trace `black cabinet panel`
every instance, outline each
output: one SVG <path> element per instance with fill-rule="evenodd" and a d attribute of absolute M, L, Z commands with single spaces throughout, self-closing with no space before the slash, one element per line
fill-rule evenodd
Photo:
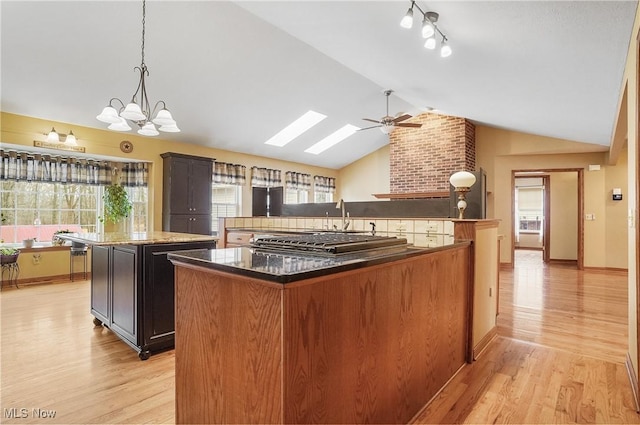
<path fill-rule="evenodd" d="M 189 202 L 189 176 L 190 164 L 189 160 L 179 158 L 175 158 L 170 161 L 165 161 L 164 166 L 164 175 L 169 181 L 165 181 L 165 185 L 169 185 L 172 189 L 168 192 L 171 208 L 171 213 L 176 214 L 191 214 Z"/>
<path fill-rule="evenodd" d="M 137 279 L 138 275 L 137 258 L 135 247 L 127 248 L 121 246 L 117 246 L 113 248 L 112 257 L 112 314 L 111 329 L 116 330 L 132 342 L 136 344 L 137 326 L 136 314 L 137 292 Z"/>
<path fill-rule="evenodd" d="M 104 323 L 108 323 L 111 316 L 109 312 L 109 304 L 110 280 L 109 265 L 110 247 L 94 246 L 92 249 L 92 265 L 91 306 L 92 314 L 99 320 Z"/>
<path fill-rule="evenodd" d="M 211 194 L 213 163 L 213 159 L 174 153 L 162 153 L 163 162 L 163 230 L 167 231 L 188 233 L 211 234 Z"/>
<path fill-rule="evenodd" d="M 284 195 L 283 187 L 272 187 L 268 188 L 254 187 L 252 189 L 252 216 L 282 216 L 283 200 L 283 193 Z"/>
<path fill-rule="evenodd" d="M 198 161 L 194 160 L 191 164 L 190 174 L 189 175 L 190 181 L 189 181 L 191 193 L 190 205 L 192 214 L 206 215 L 211 214 L 212 178 L 212 163 L 209 161 Z"/>
<path fill-rule="evenodd" d="M 151 352 L 174 347 L 174 269 L 172 264 L 167 258 L 167 253 L 172 251 L 202 249 L 215 249 L 216 241 L 207 242 L 190 242 L 166 244 L 98 246 L 92 248 L 93 269 L 91 285 L 92 314 L 109 328 L 125 342 L 136 350 L 142 359 L 147 359 Z"/>

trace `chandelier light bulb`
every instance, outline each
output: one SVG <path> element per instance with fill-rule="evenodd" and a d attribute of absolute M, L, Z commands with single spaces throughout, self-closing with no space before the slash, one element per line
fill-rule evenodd
<path fill-rule="evenodd" d="M 400 23 L 401 27 L 408 29 L 412 28 L 413 22 L 413 7 L 409 8 L 406 14 L 402 19 Z"/>
<path fill-rule="evenodd" d="M 133 121 L 142 121 L 147 119 L 146 115 L 142 111 L 139 105 L 135 103 L 131 102 L 125 108 L 125 110 L 120 113 L 120 117 Z"/>
<path fill-rule="evenodd" d="M 175 133 L 180 132 L 180 130 L 175 123 L 172 125 L 163 125 L 158 128 L 159 131 L 166 132 Z"/>
<path fill-rule="evenodd" d="M 55 128 L 52 127 L 52 130 L 48 133 L 47 138 L 47 142 L 54 143 L 59 143 L 59 136 L 57 132 L 56 133 Z"/>
<path fill-rule="evenodd" d="M 161 109 L 156 116 L 152 121 L 154 124 L 162 126 L 172 126 L 170 125 L 176 126 L 176 122 L 173 118 L 170 112 L 166 109 Z"/>
<path fill-rule="evenodd" d="M 436 40 L 434 36 L 432 36 L 427 39 L 424 45 L 425 48 L 431 50 L 435 49 L 436 45 Z"/>
<path fill-rule="evenodd" d="M 119 121 L 117 123 L 113 123 L 107 127 L 109 130 L 118 131 L 129 131 L 132 129 L 131 128 L 128 124 L 124 118 L 122 118 L 118 117 Z"/>
<path fill-rule="evenodd" d="M 160 133 L 156 129 L 154 124 L 150 122 L 146 122 L 142 128 L 137 131 L 138 134 L 146 136 L 156 136 Z"/>
<path fill-rule="evenodd" d="M 121 118 L 118 116 L 118 112 L 112 106 L 108 105 L 103 110 L 96 118 L 100 121 L 106 123 L 112 124 L 119 123 Z"/>

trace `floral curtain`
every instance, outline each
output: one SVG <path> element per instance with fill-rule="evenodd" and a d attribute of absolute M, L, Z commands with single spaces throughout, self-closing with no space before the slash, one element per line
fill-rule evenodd
<path fill-rule="evenodd" d="M 251 168 L 252 175 L 251 180 L 251 187 L 276 187 L 282 185 L 281 174 L 280 170 L 255 167 L 255 166 Z"/>
<path fill-rule="evenodd" d="M 214 162 L 213 182 L 215 183 L 228 184 L 242 186 L 246 185 L 246 167 L 243 165 L 220 162 Z"/>
<path fill-rule="evenodd" d="M 306 174 L 290 171 L 285 172 L 285 186 L 287 189 L 304 190 L 310 190 L 311 186 L 311 174 Z"/>
<path fill-rule="evenodd" d="M 65 157 L 36 153 L 0 150 L 0 180 L 17 180 L 58 183 L 70 183 L 94 185 L 108 185 L 112 183 L 113 174 L 119 169 L 121 173 L 122 184 L 126 186 L 148 186 L 148 163 L 116 163 L 92 159 Z"/>
<path fill-rule="evenodd" d="M 335 178 L 329 177 L 320 176 L 316 175 L 314 178 L 314 188 L 315 192 L 324 193 L 335 193 L 336 188 L 335 183 Z"/>

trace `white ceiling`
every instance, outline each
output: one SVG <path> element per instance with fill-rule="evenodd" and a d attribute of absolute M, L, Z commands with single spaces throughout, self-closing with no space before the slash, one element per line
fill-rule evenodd
<path fill-rule="evenodd" d="M 183 132 L 161 134 L 162 138 L 338 169 L 389 143 L 387 137 L 376 129 L 359 132 L 318 156 L 303 151 L 344 124 L 368 125 L 362 118 L 379 118 L 385 115 L 384 88 L 396 90 L 390 101 L 391 114 L 402 112 L 417 114 L 426 106 L 487 125 L 603 146 L 610 142 L 637 1 L 462 1 L 416 2 L 422 8 L 440 13 L 439 27 L 448 37 L 454 54 L 446 60 L 423 48 L 419 22 L 409 31 L 398 26 L 411 1 L 270 1 L 248 2 L 147 0 L 145 61 L 151 73 L 146 83 L 151 101 L 165 100 Z M 1 107 L 3 111 L 103 129 L 107 126 L 94 118 L 113 96 L 128 102 L 138 83 L 133 68 L 140 64 L 141 1 L 0 1 L 1 25 Z M 328 115 L 327 119 L 283 148 L 263 144 L 266 140 L 309 109 Z"/>

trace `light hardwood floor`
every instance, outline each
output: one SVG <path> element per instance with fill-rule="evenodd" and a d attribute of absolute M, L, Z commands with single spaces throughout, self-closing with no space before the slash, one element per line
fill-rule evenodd
<path fill-rule="evenodd" d="M 515 271 L 501 271 L 499 336 L 474 364 L 465 367 L 417 419 L 419 424 L 438 423 L 640 423 L 640 417 L 636 414 L 623 362 L 626 351 L 626 276 L 619 273 L 579 272 L 568 266 L 543 267 L 540 263 L 516 260 Z M 135 353 L 105 328 L 94 328 L 89 310 L 90 285 L 85 280 L 71 283 L 31 286 L 18 289 L 4 289 L 0 295 L 1 366 L 0 423 L 174 423 L 174 351 L 157 354 L 141 362 Z M 38 409 L 56 412 L 53 418 L 37 417 Z"/>

